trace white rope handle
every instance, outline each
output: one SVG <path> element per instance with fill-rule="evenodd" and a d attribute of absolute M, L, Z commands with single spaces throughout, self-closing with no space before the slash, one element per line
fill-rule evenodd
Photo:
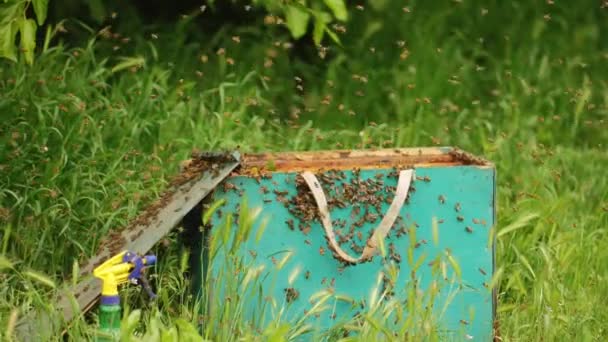
<path fill-rule="evenodd" d="M 393 225 L 399 214 L 407 196 L 414 174 L 414 170 L 409 169 L 400 171 L 398 183 L 395 196 L 388 210 L 380 223 L 376 228 L 373 234 L 368 240 L 364 249 L 360 257 L 354 258 L 342 250 L 337 243 L 330 217 L 327 201 L 323 190 L 314 174 L 308 171 L 304 172 L 302 176 L 311 190 L 319 209 L 321 219 L 326 235 L 326 239 L 330 248 L 336 257 L 347 263 L 352 264 L 360 263 L 366 261 L 372 257 L 377 247 L 378 241 L 385 239 Z"/>

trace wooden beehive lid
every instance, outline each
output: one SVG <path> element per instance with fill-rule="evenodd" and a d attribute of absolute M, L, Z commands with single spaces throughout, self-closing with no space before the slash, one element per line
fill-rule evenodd
<path fill-rule="evenodd" d="M 278 152 L 243 154 L 239 173 L 246 174 L 262 171 L 270 172 L 274 171 L 279 172 L 302 171 L 306 170 L 353 169 L 357 168 L 362 169 L 405 167 L 427 167 L 473 165 L 485 168 L 494 168 L 493 164 L 485 159 L 478 157 L 454 147 L 422 147 L 418 148 L 373 149 L 363 150 L 339 150 L 295 152 Z"/>

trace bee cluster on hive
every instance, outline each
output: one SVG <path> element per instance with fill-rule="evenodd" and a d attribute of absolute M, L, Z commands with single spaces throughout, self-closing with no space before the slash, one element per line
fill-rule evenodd
<path fill-rule="evenodd" d="M 396 168 L 388 174 L 379 173 L 364 180 L 359 169 L 353 170 L 352 176 L 348 177 L 346 172 L 338 170 L 318 171 L 317 176 L 326 197 L 329 211 L 351 208 L 349 219 L 336 219 L 331 222 L 334 227 L 338 245 L 347 247 L 356 253 L 361 253 L 373 233 L 373 229 L 383 216 L 383 204 L 391 204 L 397 186 L 385 184 L 385 179 L 398 178 L 398 169 Z M 288 191 L 274 190 L 278 202 L 284 205 L 292 217 L 284 222 L 288 228 L 294 232 L 297 225 L 299 231 L 306 236 L 310 233 L 312 224 L 320 221 L 319 209 L 312 193 L 302 177 L 295 177 L 295 183 L 296 193 L 290 196 Z M 399 237 L 408 232 L 399 216 L 394 225 L 399 227 L 390 231 Z M 400 262 L 401 258 L 393 247 L 390 259 Z M 319 254 L 324 255 L 326 250 L 322 245 L 319 249 Z M 306 243 L 310 245 L 310 240 L 306 239 Z M 412 187 L 411 192 L 415 191 Z"/>

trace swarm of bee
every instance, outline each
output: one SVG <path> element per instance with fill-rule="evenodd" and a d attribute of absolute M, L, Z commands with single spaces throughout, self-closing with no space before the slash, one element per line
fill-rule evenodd
<path fill-rule="evenodd" d="M 330 211 L 350 208 L 350 214 L 348 219 L 335 219 L 332 223 L 339 244 L 342 248 L 346 247 L 355 253 L 360 254 L 373 231 L 384 215 L 385 207 L 391 204 L 397 187 L 385 184 L 386 179 L 398 178 L 398 169 L 396 168 L 387 175 L 380 173 L 366 179 L 362 179 L 360 169 L 355 169 L 349 178 L 344 171 L 336 170 L 320 171 L 316 175 L 324 191 Z M 319 210 L 312 194 L 306 182 L 299 176 L 296 180 L 296 193 L 290 197 L 285 192 L 281 192 L 281 202 L 285 205 L 292 216 L 297 219 L 299 231 L 306 235 L 310 232 L 312 223 L 315 222 L 320 223 Z M 395 234 L 399 237 L 407 232 L 400 217 L 395 223 L 400 228 L 394 227 L 389 234 Z M 391 259 L 400 262 L 401 257 L 391 249 Z M 290 230 L 294 230 L 295 224 L 291 218 L 287 224 Z"/>

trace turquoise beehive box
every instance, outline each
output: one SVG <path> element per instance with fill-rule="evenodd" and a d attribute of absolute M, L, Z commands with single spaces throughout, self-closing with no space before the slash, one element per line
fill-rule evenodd
<path fill-rule="evenodd" d="M 362 313 L 371 306 L 394 305 L 384 325 L 397 331 L 413 310 L 432 309 L 440 335 L 447 339 L 485 341 L 492 340 L 496 303 L 495 295 L 488 287 L 494 272 L 494 244 L 492 230 L 495 223 L 495 204 L 496 171 L 490 162 L 453 148 L 411 148 L 404 149 L 349 151 L 330 151 L 254 154 L 242 156 L 241 166 L 204 201 L 208 204 L 222 203 L 211 216 L 202 236 L 197 236 L 195 255 L 203 257 L 194 261 L 196 288 L 218 289 L 222 286 L 204 286 L 224 278 L 226 270 L 244 272 L 239 280 L 253 284 L 250 275 L 257 274 L 254 292 L 259 298 L 243 304 L 243 318 L 261 326 L 276 319 L 279 313 L 282 320 L 291 321 L 304 317 L 317 333 Z M 260 209 L 248 235 L 238 231 L 243 227 L 239 214 L 244 204 L 251 210 Z M 237 236 L 242 240 L 233 252 L 243 262 L 237 266 L 226 258 L 227 242 Z M 326 301 L 327 310 L 310 314 L 320 293 L 333 293 L 332 301 Z M 207 249 L 216 248 L 221 239 L 225 248 L 210 256 Z M 263 277 L 251 270 L 263 270 Z M 194 216 L 200 221 L 200 209 Z"/>

